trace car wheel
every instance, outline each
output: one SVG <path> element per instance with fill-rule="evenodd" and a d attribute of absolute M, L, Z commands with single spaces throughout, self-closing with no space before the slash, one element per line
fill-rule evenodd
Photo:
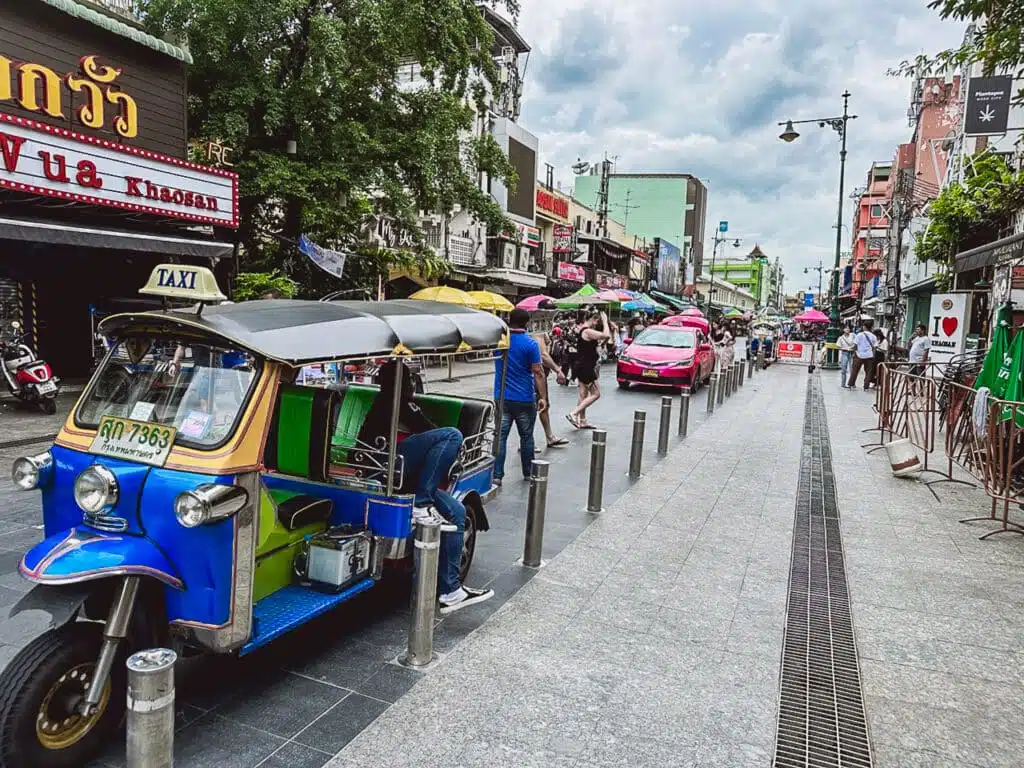
<path fill-rule="evenodd" d="M 624 390 L 628 389 L 630 385 L 629 382 L 622 380 L 617 380 L 617 384 L 620 389 L 624 389 Z"/>

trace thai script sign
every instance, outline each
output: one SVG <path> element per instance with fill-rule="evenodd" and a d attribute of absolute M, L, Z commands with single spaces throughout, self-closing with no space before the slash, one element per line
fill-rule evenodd
<path fill-rule="evenodd" d="M 229 227 L 237 227 L 237 175 L 229 171 L 212 168 L 17 117 L 0 112 L 0 187 L 26 193 Z"/>
<path fill-rule="evenodd" d="M 552 230 L 553 240 L 552 251 L 555 253 L 570 253 L 574 252 L 573 243 L 574 228 L 570 225 L 554 225 Z"/>
<path fill-rule="evenodd" d="M 561 218 L 568 219 L 569 213 L 569 204 L 567 200 L 542 189 L 536 190 L 536 205 L 538 209 L 551 213 Z"/>
<path fill-rule="evenodd" d="M 585 272 L 584 268 L 578 265 L 562 262 L 558 263 L 558 270 L 557 274 L 559 279 L 582 283 L 586 282 Z"/>

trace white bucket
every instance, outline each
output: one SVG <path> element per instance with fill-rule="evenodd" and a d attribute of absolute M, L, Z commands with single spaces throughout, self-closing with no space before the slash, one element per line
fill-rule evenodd
<path fill-rule="evenodd" d="M 885 445 L 893 474 L 898 477 L 913 475 L 922 471 L 922 465 L 910 440 L 906 438 L 892 441 Z"/>

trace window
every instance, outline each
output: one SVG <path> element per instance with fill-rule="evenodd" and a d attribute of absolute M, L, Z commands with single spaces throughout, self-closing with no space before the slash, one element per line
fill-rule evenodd
<path fill-rule="evenodd" d="M 649 328 L 637 336 L 633 343 L 640 345 L 687 349 L 694 347 L 696 342 L 692 333 L 687 331 L 680 331 L 657 328 Z"/>
<path fill-rule="evenodd" d="M 875 204 L 870 206 L 870 214 L 871 218 L 879 218 L 883 217 L 883 210 L 881 205 Z"/>

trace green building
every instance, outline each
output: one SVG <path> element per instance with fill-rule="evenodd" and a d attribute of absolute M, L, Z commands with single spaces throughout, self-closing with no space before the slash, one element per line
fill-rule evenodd
<path fill-rule="evenodd" d="M 757 299 L 759 307 L 772 306 L 780 307 L 779 295 L 782 288 L 782 272 L 777 260 L 774 265 L 756 244 L 751 252 L 744 257 L 731 259 L 721 258 L 714 261 L 713 267 L 708 263 L 716 278 L 729 282 L 749 292 Z M 722 247 L 718 254 L 722 256 Z"/>
<path fill-rule="evenodd" d="M 608 208 L 610 217 L 623 222 L 628 233 L 640 239 L 634 246 L 639 247 L 652 245 L 655 238 L 661 238 L 679 246 L 687 265 L 687 284 L 693 284 L 693 274 L 699 274 L 706 263 L 704 248 L 704 235 L 707 201 L 707 189 L 701 181 L 690 174 L 678 173 L 613 173 L 609 175 L 608 194 Z M 595 164 L 594 173 L 578 176 L 575 181 L 574 197 L 583 204 L 597 209 L 601 177 L 599 173 L 600 164 Z"/>

